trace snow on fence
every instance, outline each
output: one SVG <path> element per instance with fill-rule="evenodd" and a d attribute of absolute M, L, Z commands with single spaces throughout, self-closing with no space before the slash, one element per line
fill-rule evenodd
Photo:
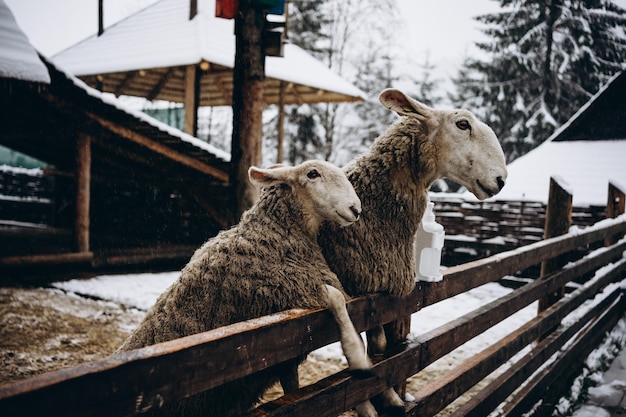
<path fill-rule="evenodd" d="M 583 229 L 574 227 L 567 233 L 482 259 L 447 269 L 441 282 L 419 283 L 411 295 L 400 299 L 379 294 L 350 300 L 348 310 L 357 330 L 361 331 L 383 324 L 391 324 L 443 300 L 585 247 L 594 248 L 585 255 L 553 271 L 543 268 L 543 276 L 471 312 L 407 341 L 374 361 L 375 378 L 354 379 L 344 370 L 251 411 L 247 416 L 335 416 L 391 386 L 402 385 L 404 381 L 438 359 L 535 301 L 560 290 L 566 283 L 577 282 L 574 291 L 546 305 L 532 319 L 428 385 L 410 393 L 415 400 L 406 403 L 407 416 L 432 416 L 498 369 L 506 369 L 453 411 L 452 416 L 485 416 L 498 407 L 498 415 L 520 415 L 529 410 L 541 399 L 544 408 L 578 372 L 584 358 L 626 312 L 625 296 L 617 284 L 626 277 L 626 215 L 611 211 L 616 217 Z M 338 331 L 328 311 L 290 310 L 138 350 L 118 353 L 106 359 L 61 370 L 0 386 L 0 408 L 5 416 L 54 415 L 95 416 L 133 416 L 168 402 L 207 390 L 309 352 L 338 340 Z"/>

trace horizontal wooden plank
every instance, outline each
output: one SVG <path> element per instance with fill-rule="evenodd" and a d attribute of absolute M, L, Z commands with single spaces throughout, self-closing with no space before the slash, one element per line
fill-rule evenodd
<path fill-rule="evenodd" d="M 220 373 L 247 373 L 248 364 L 258 356 L 260 360 L 273 345 L 265 340 L 266 334 L 277 328 L 289 327 L 290 319 L 309 314 L 310 319 L 306 322 L 312 332 L 310 340 L 317 340 L 315 336 L 319 331 L 335 333 L 329 313 L 318 314 L 300 310 L 282 313 L 225 327 L 208 332 L 128 352 L 122 352 L 103 360 L 61 370 L 0 386 L 0 408 L 6 411 L 5 415 L 32 415 L 44 412 L 61 415 L 65 414 L 69 400 L 75 408 L 73 415 L 123 416 L 136 414 L 137 407 L 147 408 L 152 404 L 184 397 L 220 384 L 226 379 Z M 308 336 L 301 340 L 292 339 L 290 332 L 282 332 L 283 336 L 278 339 L 290 346 L 297 346 L 309 340 Z M 178 375 L 175 388 L 170 385 L 172 375 Z M 263 339 L 267 343 L 256 343 Z M 163 390 L 167 386 L 171 391 Z"/>
<path fill-rule="evenodd" d="M 580 247 L 585 247 L 592 243 L 604 240 L 607 235 L 622 234 L 626 233 L 626 215 L 622 215 L 614 219 L 608 219 L 581 231 L 577 234 L 568 234 L 544 240 L 507 252 L 497 254 L 486 258 L 449 268 L 444 273 L 444 278 L 441 282 L 423 284 L 425 288 L 422 307 L 432 304 L 508 275 L 512 275 L 519 271 Z"/>
<path fill-rule="evenodd" d="M 59 265 L 89 263 L 93 258 L 93 252 L 77 252 L 73 253 L 47 254 L 22 256 L 4 257 L 0 258 L 0 267 L 14 268 L 26 266 L 31 266 L 35 267 Z"/>
<path fill-rule="evenodd" d="M 559 330 L 553 335 L 545 339 L 529 353 L 515 363 L 504 373 L 500 375 L 449 416 L 453 417 L 481 417 L 492 411 L 513 392 L 517 389 L 542 365 L 560 348 L 562 342 L 568 340 L 585 325 L 611 307 L 620 295 L 620 291 L 614 291 L 609 294 L 599 303 L 591 309 L 582 317 L 568 328 Z M 529 331 L 532 323 L 516 332 L 519 336 L 512 335 L 512 337 L 522 337 L 522 333 Z M 559 309 L 556 305 L 545 312 L 553 311 Z"/>
<path fill-rule="evenodd" d="M 416 403 L 412 408 L 411 415 L 434 415 L 507 361 L 523 348 L 536 339 L 548 330 L 558 325 L 565 316 L 577 308 L 585 301 L 595 296 L 597 292 L 611 282 L 619 281 L 626 270 L 626 260 L 622 259 L 619 263 L 604 271 L 602 275 L 572 293 L 569 297 L 562 299 L 555 305 L 504 338 L 468 360 L 415 394 Z M 524 381 L 513 378 L 509 375 L 498 385 L 493 385 L 502 393 L 502 386 L 508 386 L 511 390 L 508 395 Z M 503 398 L 496 402 L 492 391 L 484 394 L 484 399 L 495 407 Z M 486 404 L 481 403 L 477 405 L 478 415 L 484 415 L 493 409 L 487 410 Z M 617 291 L 611 294 L 605 304 L 614 300 L 621 294 Z M 470 412 L 463 407 L 463 413 Z M 526 368 L 524 372 L 529 372 L 530 368 Z"/>
<path fill-rule="evenodd" d="M 537 374 L 519 391 L 504 404 L 502 416 L 519 416 L 526 412 L 544 396 L 549 387 L 559 381 L 570 387 L 573 374 L 579 372 L 580 366 L 591 351 L 597 347 L 608 331 L 610 331 L 624 315 L 624 307 L 621 299 L 612 305 L 611 309 L 596 320 L 591 322 L 576 338 L 575 342 L 568 345 L 564 353 L 559 356 L 554 362 Z M 560 332 L 558 331 L 548 337 L 545 344 L 541 342 L 540 347 L 547 345 L 551 339 L 559 339 Z M 552 349 L 555 351 L 562 347 L 566 339 L 554 341 L 556 347 Z M 578 321 L 584 324 L 589 323 L 582 320 Z M 543 363 L 548 359 L 547 354 Z M 552 415 L 551 410 L 547 415 Z M 565 387 L 559 383 L 560 387 Z"/>
<path fill-rule="evenodd" d="M 62 413 L 67 403 L 67 395 L 61 393 L 71 392 L 75 398 L 78 411 L 74 415 L 134 415 L 137 403 L 148 409 L 151 404 L 174 401 L 256 372 L 291 358 L 297 357 L 338 340 L 337 326 L 328 311 L 292 310 L 224 327 L 207 332 L 129 352 L 121 352 L 107 359 L 57 371 L 9 384 L 0 386 L 0 408 L 8 410 L 22 410 L 56 412 Z M 422 298 L 419 288 L 410 296 L 402 299 L 380 295 L 355 299 L 348 302 L 348 309 L 356 328 L 360 331 L 392 321 L 400 311 L 402 316 L 420 307 L 413 304 Z M 171 375 L 178 375 L 175 388 L 171 384 Z"/>
<path fill-rule="evenodd" d="M 442 326 L 419 336 L 416 340 L 429 343 L 428 356 L 420 358 L 424 364 L 428 365 L 467 341 L 475 337 L 506 318 L 510 315 L 533 302 L 543 295 L 563 286 L 567 282 L 620 258 L 626 247 L 626 242 L 621 242 L 608 249 L 599 251 L 571 264 L 567 268 L 552 274 L 541 280 L 536 280 L 512 292 Z"/>

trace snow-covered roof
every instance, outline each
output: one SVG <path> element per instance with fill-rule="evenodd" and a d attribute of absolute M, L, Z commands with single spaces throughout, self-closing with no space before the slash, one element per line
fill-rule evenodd
<path fill-rule="evenodd" d="M 604 206 L 607 202 L 608 187 L 609 181 L 626 191 L 626 164 L 624 160 L 626 153 L 626 136 L 623 130 L 623 122 L 626 109 L 623 98 L 626 93 L 626 73 L 622 72 L 612 77 L 580 110 L 542 144 L 508 165 L 509 174 L 505 188 L 493 199 L 500 200 L 529 200 L 546 202 L 548 198 L 550 178 L 557 177 L 566 184 L 573 195 L 574 206 L 597 205 Z"/>
<path fill-rule="evenodd" d="M 546 202 L 548 198 L 550 177 L 558 177 L 568 184 L 573 196 L 573 202 L 574 206 L 597 205 L 606 205 L 609 180 L 626 191 L 626 164 L 624 160 L 626 153 L 626 138 L 622 140 L 576 141 L 548 141 L 508 165 L 509 174 L 505 188 L 493 199 L 502 200 L 525 200 Z"/>
<path fill-rule="evenodd" d="M 37 53 L 30 43 L 27 37 L 19 27 L 12 13 L 3 0 L 0 0 L 0 39 L 3 39 L 0 43 L 0 78 L 5 78 L 44 83 L 50 83 L 50 78 L 47 69 L 40 59 Z"/>
<path fill-rule="evenodd" d="M 81 80 L 50 63 L 55 69 L 62 73 L 77 87 L 83 90 L 89 95 L 135 118 L 139 121 L 144 122 L 158 130 L 182 141 L 190 144 L 200 149 L 213 155 L 213 156 L 226 162 L 230 161 L 230 154 L 200 139 L 179 130 L 150 116 L 143 112 L 134 109 L 126 105 L 110 94 L 103 93 L 87 85 Z"/>
<path fill-rule="evenodd" d="M 189 0 L 160 0 L 110 27 L 100 36 L 94 35 L 52 57 L 54 62 L 79 77 L 160 68 L 167 68 L 197 64 L 204 61 L 226 68 L 234 68 L 235 46 L 234 21 L 215 17 L 215 0 L 198 0 L 198 13 L 193 19 L 189 20 Z M 266 77 L 342 94 L 357 99 L 366 99 L 366 95 L 352 84 L 348 82 L 296 45 L 286 44 L 284 48 L 284 57 L 266 57 Z"/>

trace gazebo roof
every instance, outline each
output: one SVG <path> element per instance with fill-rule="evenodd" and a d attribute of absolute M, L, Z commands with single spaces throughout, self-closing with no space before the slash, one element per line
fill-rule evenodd
<path fill-rule="evenodd" d="M 215 0 L 198 0 L 198 14 L 190 20 L 190 0 L 161 0 L 110 27 L 100 36 L 92 36 L 52 57 L 53 62 L 77 76 L 91 86 L 107 92 L 182 103 L 185 95 L 185 68 L 190 65 L 200 65 L 201 72 L 199 105 L 204 106 L 229 105 L 231 100 L 235 51 L 234 21 L 214 17 Z M 285 104 L 294 104 L 324 102 L 357 101 L 365 100 L 366 94 L 339 76 L 296 45 L 286 44 L 284 48 L 284 57 L 266 57 L 265 104 L 278 103 L 280 81 L 285 82 Z"/>

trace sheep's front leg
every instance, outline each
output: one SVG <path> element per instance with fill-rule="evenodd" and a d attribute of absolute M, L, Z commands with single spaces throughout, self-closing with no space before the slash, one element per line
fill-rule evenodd
<path fill-rule="evenodd" d="M 347 311 L 346 305 L 346 301 L 342 293 L 336 288 L 329 285 L 325 285 L 328 297 L 327 304 L 329 309 L 332 313 L 339 328 L 341 345 L 349 365 L 349 369 L 356 377 L 370 377 L 374 375 L 371 369 L 372 365 L 370 360 L 366 353 L 362 339 L 355 329 Z"/>
<path fill-rule="evenodd" d="M 401 397 L 397 394 L 393 388 L 388 388 L 377 397 L 383 410 L 387 413 L 394 416 L 405 416 L 404 403 Z M 387 340 L 383 326 L 378 326 L 367 331 L 368 353 L 371 356 L 384 353 L 387 346 Z M 359 416 L 361 416 L 360 410 L 359 412 Z M 368 414 L 364 414 L 365 417 Z"/>
<path fill-rule="evenodd" d="M 329 285 L 325 285 L 328 297 L 327 304 L 329 309 L 332 313 L 339 327 L 341 344 L 349 366 L 350 371 L 357 377 L 369 377 L 374 375 L 371 370 L 371 362 L 367 354 L 361 338 L 354 327 L 346 308 L 346 301 L 342 293 L 336 288 Z M 375 408 L 368 400 L 355 407 L 360 417 L 379 417 Z"/>

